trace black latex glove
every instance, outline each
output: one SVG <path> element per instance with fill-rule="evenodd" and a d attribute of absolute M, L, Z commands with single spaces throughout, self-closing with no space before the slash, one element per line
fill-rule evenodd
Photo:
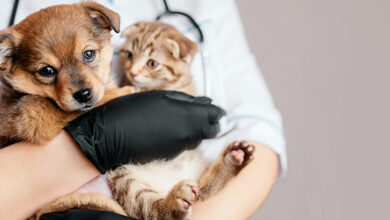
<path fill-rule="evenodd" d="M 40 217 L 40 220 L 93 220 L 136 220 L 133 218 L 127 217 L 110 212 L 103 211 L 89 210 L 74 209 L 65 212 L 61 212 L 51 213 L 45 214 Z"/>
<path fill-rule="evenodd" d="M 73 138 L 87 157 L 102 174 L 122 164 L 133 163 L 144 163 L 155 159 L 172 158 L 184 150 L 195 148 L 203 139 L 215 136 L 219 130 L 219 119 L 224 115 L 224 111 L 220 108 L 211 104 L 211 99 L 204 97 L 194 97 L 183 93 L 170 91 L 150 91 L 126 96 L 115 99 L 82 115 L 68 124 L 65 129 Z"/>

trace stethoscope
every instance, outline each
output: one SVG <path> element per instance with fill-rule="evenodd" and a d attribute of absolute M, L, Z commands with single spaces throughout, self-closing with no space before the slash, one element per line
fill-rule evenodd
<path fill-rule="evenodd" d="M 205 50 L 204 36 L 202 31 L 200 27 L 193 17 L 186 13 L 178 11 L 172 11 L 168 5 L 167 1 L 163 0 L 164 5 L 165 7 L 165 11 L 161 14 L 156 17 L 156 20 L 160 20 L 162 17 L 178 15 L 184 16 L 194 27 L 197 31 L 199 35 L 199 40 L 198 40 L 201 58 L 202 64 L 203 73 L 204 89 L 204 93 L 203 95 L 211 97 L 211 81 L 210 76 L 208 72 L 209 65 L 208 61 L 209 59 L 209 55 L 206 49 Z M 16 13 L 18 8 L 19 2 L 19 0 L 14 0 L 14 2 L 9 22 L 9 27 L 13 25 L 15 21 Z"/>
<path fill-rule="evenodd" d="M 211 80 L 210 76 L 208 72 L 209 65 L 208 61 L 209 59 L 209 55 L 206 49 L 206 47 L 204 41 L 204 36 L 202 31 L 200 27 L 193 17 L 186 13 L 178 11 L 172 11 L 168 5 L 167 1 L 163 0 L 164 5 L 165 7 L 165 11 L 161 14 L 156 17 L 156 20 L 160 20 L 162 17 L 178 15 L 184 16 L 193 26 L 197 31 L 199 35 L 199 41 L 198 39 L 200 53 L 201 57 L 203 73 L 204 90 L 203 95 L 210 97 L 211 97 Z"/>

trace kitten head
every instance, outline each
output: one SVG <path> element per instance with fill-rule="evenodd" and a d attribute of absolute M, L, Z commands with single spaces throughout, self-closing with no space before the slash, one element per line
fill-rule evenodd
<path fill-rule="evenodd" d="M 160 89 L 172 84 L 181 82 L 186 78 L 190 78 L 190 66 L 197 49 L 196 44 L 187 38 L 173 27 L 169 25 L 159 22 L 139 22 L 129 27 L 123 32 L 122 37 L 126 37 L 126 41 L 122 47 L 120 55 L 120 62 L 125 72 L 125 81 L 129 82 L 133 85 L 140 88 L 156 89 Z"/>

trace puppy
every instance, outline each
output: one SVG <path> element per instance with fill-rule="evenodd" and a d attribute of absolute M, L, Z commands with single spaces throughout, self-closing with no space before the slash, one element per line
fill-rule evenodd
<path fill-rule="evenodd" d="M 113 98 L 131 93 L 131 87 L 117 88 L 110 74 L 110 63 L 112 58 L 113 50 L 110 44 L 111 30 L 119 33 L 120 25 L 120 19 L 118 14 L 94 2 L 84 2 L 80 4 L 68 5 L 60 5 L 44 9 L 29 16 L 18 24 L 6 30 L 0 32 L 0 77 L 1 81 L 0 106 L 0 146 L 5 146 L 17 141 L 24 140 L 35 143 L 43 143 L 55 137 L 68 122 L 84 112 Z"/>
<path fill-rule="evenodd" d="M 84 112 L 85 112 L 114 98 L 134 92 L 132 87 L 117 88 L 110 74 L 110 64 L 113 52 L 110 42 L 112 30 L 119 33 L 120 27 L 120 19 L 118 14 L 96 3 L 87 1 L 79 4 L 69 5 L 60 5 L 44 9 L 29 16 L 18 24 L 6 30 L 0 32 L 0 124 L 0 148 L 12 143 L 23 140 L 35 143 L 44 143 L 55 137 L 68 122 Z"/>

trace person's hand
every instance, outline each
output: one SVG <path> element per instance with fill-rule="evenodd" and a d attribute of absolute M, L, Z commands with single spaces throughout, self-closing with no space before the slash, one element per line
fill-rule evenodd
<path fill-rule="evenodd" d="M 116 214 L 111 212 L 102 211 L 90 210 L 74 209 L 64 212 L 58 212 L 45 214 L 40 217 L 40 220 L 92 220 L 90 219 L 99 220 L 134 220 L 136 219 Z"/>
<path fill-rule="evenodd" d="M 102 174 L 120 165 L 130 163 L 144 163 L 155 159 L 172 158 L 184 150 L 195 148 L 202 139 L 214 137 L 219 132 L 219 119 L 226 113 L 222 109 L 211 104 L 211 99 L 204 97 L 194 97 L 183 93 L 170 91 L 150 91 L 124 96 L 113 100 L 84 114 L 71 122 L 64 128 L 73 138 L 87 157 Z"/>

